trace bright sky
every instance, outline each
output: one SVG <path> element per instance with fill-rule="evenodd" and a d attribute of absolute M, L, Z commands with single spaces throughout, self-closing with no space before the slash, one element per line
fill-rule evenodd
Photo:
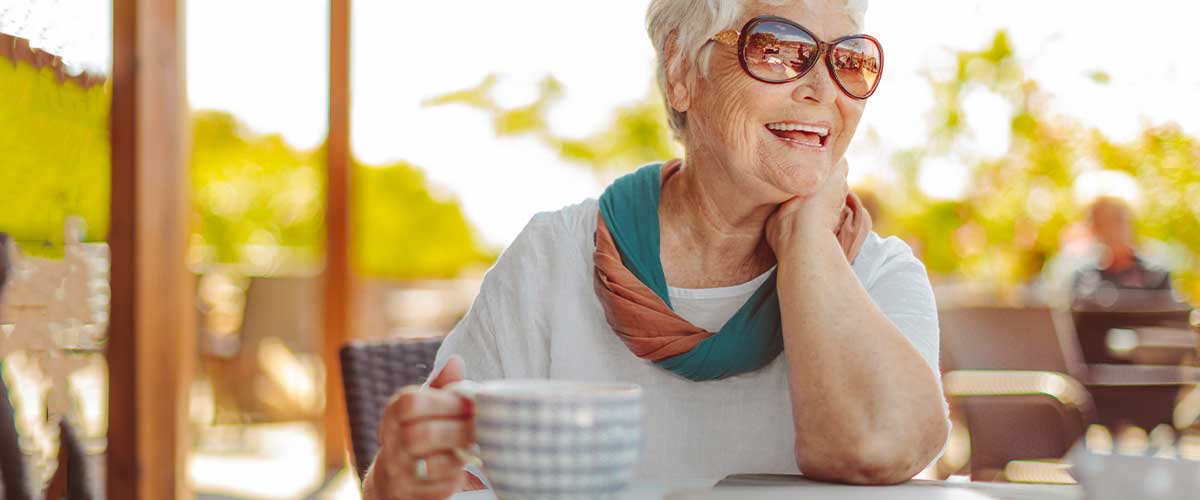
<path fill-rule="evenodd" d="M 433 182 L 461 199 L 468 216 L 488 242 L 501 245 L 510 241 L 535 212 L 558 208 L 598 194 L 602 187 L 585 169 L 561 162 L 533 140 L 496 140 L 485 115 L 461 106 L 426 108 L 420 105 L 427 97 L 477 84 L 487 72 L 501 75 L 500 99 L 514 105 L 530 100 L 536 81 L 550 73 L 565 83 L 566 98 L 552 117 L 552 126 L 566 134 L 583 135 L 604 124 L 615 106 L 644 97 L 652 81 L 652 51 L 642 25 L 647 0 L 596 1 L 488 0 L 424 1 L 354 0 L 352 144 L 358 156 L 371 164 L 403 159 L 425 168 Z M 923 143 L 932 97 L 922 72 L 949 69 L 953 50 L 981 48 L 998 28 L 1007 28 L 1033 77 L 1052 93 L 1057 110 L 1079 117 L 1117 139 L 1129 139 L 1145 123 L 1177 122 L 1193 135 L 1200 135 L 1200 67 L 1188 50 L 1200 3 L 1165 0 L 875 0 L 868 12 L 867 31 L 883 41 L 887 58 L 884 81 L 869 105 L 859 132 L 876 129 L 887 151 Z M 230 110 L 256 130 L 282 133 L 293 145 L 306 148 L 318 145 L 326 132 L 328 13 L 324 0 L 193 0 L 187 4 L 188 86 L 193 107 Z M 51 36 L 86 33 L 57 44 L 69 59 L 91 67 L 107 68 L 107 27 L 99 20 L 108 14 L 104 0 L 59 0 L 59 5 L 80 4 L 85 9 L 46 14 L 42 18 L 71 19 Z M 1007 147 L 1007 112 L 999 99 L 980 92 L 966 100 L 979 151 L 999 153 Z M 950 197 L 960 194 L 967 175 L 958 165 L 945 161 L 928 164 L 922 185 L 933 194 Z M 854 178 L 889 175 L 882 156 L 859 145 L 849 152 Z M 12 32 L 14 11 L 0 6 L 0 31 Z M 1098 69 L 1112 75 L 1109 85 L 1094 84 L 1087 76 Z"/>
<path fill-rule="evenodd" d="M 0 0 L 0 33 L 21 37 L 31 41 L 31 46 L 60 56 L 68 67 L 76 72 L 88 69 L 106 74 L 110 68 L 111 50 L 111 0 Z"/>

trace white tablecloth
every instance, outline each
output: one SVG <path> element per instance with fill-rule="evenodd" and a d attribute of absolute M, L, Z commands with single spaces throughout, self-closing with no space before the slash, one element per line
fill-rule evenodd
<path fill-rule="evenodd" d="M 971 483 L 936 481 L 913 481 L 893 486 L 851 486 L 823 483 L 804 479 L 798 476 L 747 476 L 741 479 L 726 480 L 720 488 L 714 488 L 712 478 L 669 481 L 637 481 L 620 496 L 618 500 L 720 500 L 809 498 L 859 500 L 871 499 L 888 500 L 1083 500 L 1083 491 L 1077 486 L 1043 485 L 1000 483 Z M 454 500 L 497 500 L 496 496 L 489 490 L 457 494 Z"/>
<path fill-rule="evenodd" d="M 685 490 L 705 490 L 711 488 L 716 481 L 711 479 L 688 479 L 668 481 L 637 481 L 622 493 L 618 500 L 660 500 L 669 492 Z M 491 490 L 476 491 L 459 493 L 452 498 L 455 500 L 498 500 Z"/>

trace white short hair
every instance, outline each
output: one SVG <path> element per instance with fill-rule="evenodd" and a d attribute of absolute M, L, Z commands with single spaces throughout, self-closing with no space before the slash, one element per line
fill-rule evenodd
<path fill-rule="evenodd" d="M 724 30 L 736 28 L 733 24 L 740 18 L 748 5 L 752 2 L 770 5 L 782 5 L 796 0 L 652 0 L 647 10 L 646 27 L 657 56 L 657 82 L 665 102 L 671 128 L 676 137 L 680 138 L 686 126 L 686 113 L 675 111 L 666 99 L 666 81 L 667 63 L 674 71 L 685 61 L 690 62 L 689 67 L 699 69 L 702 77 L 708 74 L 708 61 L 712 46 L 706 43 L 711 36 Z M 857 31 L 863 29 L 868 0 L 845 0 L 847 14 L 855 24 Z M 677 33 L 676 44 L 680 53 L 669 61 L 665 60 L 666 41 L 672 32 Z"/>

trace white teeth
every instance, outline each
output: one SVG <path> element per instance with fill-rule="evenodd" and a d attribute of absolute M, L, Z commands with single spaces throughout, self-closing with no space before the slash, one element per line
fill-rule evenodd
<path fill-rule="evenodd" d="M 799 124 L 781 123 L 770 123 L 766 125 L 768 129 L 782 131 L 800 131 L 814 133 L 822 137 L 827 136 L 830 130 L 826 127 L 815 126 Z"/>

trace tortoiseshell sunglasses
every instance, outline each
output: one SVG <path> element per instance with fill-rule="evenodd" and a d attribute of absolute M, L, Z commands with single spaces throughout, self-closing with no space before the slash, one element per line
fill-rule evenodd
<path fill-rule="evenodd" d="M 710 40 L 737 48 L 740 64 L 747 74 L 760 81 L 774 84 L 790 82 L 801 78 L 814 68 L 823 55 L 830 73 L 840 89 L 848 96 L 857 99 L 866 99 L 874 93 L 879 83 L 883 68 L 883 50 L 878 40 L 866 34 L 857 34 L 840 37 L 830 42 L 822 41 L 810 31 L 796 22 L 778 16 L 761 16 L 750 19 L 741 30 L 727 30 L 714 35 Z"/>

